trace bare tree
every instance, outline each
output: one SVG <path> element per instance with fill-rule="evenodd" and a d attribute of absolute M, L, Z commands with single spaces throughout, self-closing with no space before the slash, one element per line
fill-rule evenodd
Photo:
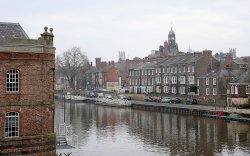
<path fill-rule="evenodd" d="M 75 84 L 77 76 L 78 77 L 84 74 L 87 69 L 88 59 L 86 55 L 81 51 L 80 47 L 71 47 L 73 48 L 69 49 L 62 54 L 61 56 L 57 56 L 56 61 L 56 67 L 59 73 L 63 74 L 67 79 L 71 88 L 76 88 L 76 84 Z"/>

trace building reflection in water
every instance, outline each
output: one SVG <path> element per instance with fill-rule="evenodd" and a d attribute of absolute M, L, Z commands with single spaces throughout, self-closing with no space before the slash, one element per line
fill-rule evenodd
<path fill-rule="evenodd" d="M 153 112 L 120 108 L 113 108 L 84 103 L 80 104 L 72 104 L 71 109 L 71 120 L 69 115 L 70 109 L 69 104 L 66 104 L 66 118 L 68 123 L 71 121 L 75 132 L 79 137 L 80 148 L 84 149 L 84 152 L 88 151 L 90 147 L 93 150 L 98 150 L 96 143 L 104 147 L 98 151 L 103 153 L 93 152 L 85 155 L 104 154 L 105 156 L 105 152 L 101 151 L 107 149 L 106 144 L 116 147 L 118 149 L 113 149 L 121 155 L 126 154 L 124 153 L 119 153 L 119 150 L 124 149 L 128 155 L 131 150 L 131 154 L 135 153 L 136 148 L 138 148 L 137 154 L 142 155 L 152 155 L 152 153 L 157 155 L 230 155 L 244 155 L 250 153 L 250 128 L 249 124 L 237 122 L 218 120 L 206 118 L 187 115 Z M 63 122 L 63 107 L 58 101 L 56 107 L 56 124 Z M 88 145 L 88 149 L 84 147 Z"/>

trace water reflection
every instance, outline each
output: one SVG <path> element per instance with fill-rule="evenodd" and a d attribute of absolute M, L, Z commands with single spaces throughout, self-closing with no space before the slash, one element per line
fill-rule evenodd
<path fill-rule="evenodd" d="M 140 110 L 126 109 L 105 107 L 92 104 L 72 104 L 70 109 L 68 102 L 66 105 L 66 123 L 72 123 L 75 132 L 79 137 L 79 145 L 82 155 L 144 155 L 226 155 L 250 155 L 250 126 L 247 124 L 236 122 L 229 122 L 225 121 L 186 115 L 142 111 Z M 56 107 L 56 123 L 63 123 L 63 107 L 62 102 L 57 102 Z"/>

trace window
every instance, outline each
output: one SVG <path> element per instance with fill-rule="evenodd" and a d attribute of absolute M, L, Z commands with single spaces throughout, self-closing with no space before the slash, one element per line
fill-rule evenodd
<path fill-rule="evenodd" d="M 6 85 L 7 92 L 18 92 L 19 90 L 19 71 L 14 69 L 10 69 L 7 73 L 7 83 L 6 81 L 7 87 Z"/>
<path fill-rule="evenodd" d="M 177 77 L 176 76 L 172 76 L 172 84 L 176 84 L 177 82 Z"/>
<path fill-rule="evenodd" d="M 168 87 L 169 86 L 164 86 L 164 93 L 168 93 L 169 92 Z"/>
<path fill-rule="evenodd" d="M 180 84 L 185 84 L 185 76 L 180 76 Z"/>
<path fill-rule="evenodd" d="M 215 88 L 213 88 L 213 95 L 217 95 L 217 89 Z"/>
<path fill-rule="evenodd" d="M 179 93 L 182 95 L 186 94 L 185 93 L 185 86 L 181 86 L 179 89 Z"/>
<path fill-rule="evenodd" d="M 238 94 L 238 86 L 236 84 L 235 89 L 235 94 Z"/>
<path fill-rule="evenodd" d="M 137 79 L 135 79 L 135 85 L 137 85 Z"/>
<path fill-rule="evenodd" d="M 231 94 L 234 94 L 234 86 L 232 84 L 231 89 Z"/>
<path fill-rule="evenodd" d="M 145 75 L 147 75 L 147 70 L 144 70 Z"/>
<path fill-rule="evenodd" d="M 216 78 L 213 78 L 213 85 L 216 85 Z"/>
<path fill-rule="evenodd" d="M 156 77 L 156 83 L 161 83 L 161 77 Z"/>
<path fill-rule="evenodd" d="M 154 75 L 154 70 L 152 70 L 152 75 Z"/>
<path fill-rule="evenodd" d="M 165 68 L 162 68 L 163 71 L 161 72 L 165 73 Z"/>
<path fill-rule="evenodd" d="M 148 75 L 151 75 L 151 71 L 149 69 L 148 71 Z"/>
<path fill-rule="evenodd" d="M 142 69 L 141 74 L 142 75 L 144 75 L 144 71 Z"/>
<path fill-rule="evenodd" d="M 210 95 L 210 92 L 209 88 L 206 88 L 206 95 Z"/>
<path fill-rule="evenodd" d="M 199 86 L 199 80 L 201 79 L 197 79 L 197 86 Z"/>
<path fill-rule="evenodd" d="M 188 66 L 188 71 L 186 72 L 190 72 L 190 66 Z"/>
<path fill-rule="evenodd" d="M 206 78 L 206 85 L 209 85 L 209 78 Z"/>
<path fill-rule="evenodd" d="M 192 72 L 194 72 L 194 66 L 192 66 Z"/>
<path fill-rule="evenodd" d="M 17 137 L 19 136 L 19 113 L 17 112 L 8 112 L 7 114 L 6 112 L 5 119 L 5 136 L 6 138 Z"/>
<path fill-rule="evenodd" d="M 188 76 L 189 85 L 190 84 L 194 84 L 194 76 Z"/>
<path fill-rule="evenodd" d="M 177 73 L 177 67 L 175 67 L 175 73 Z"/>
<path fill-rule="evenodd" d="M 181 68 L 179 68 L 179 73 L 181 73 Z"/>
<path fill-rule="evenodd" d="M 168 76 L 164 76 L 164 83 L 168 83 Z"/>
<path fill-rule="evenodd" d="M 184 74 L 186 72 L 185 68 L 186 69 L 184 65 L 183 70 Z"/>
<path fill-rule="evenodd" d="M 176 87 L 174 85 L 172 88 L 172 93 L 175 94 L 176 94 Z"/>
<path fill-rule="evenodd" d="M 131 79 L 129 79 L 130 85 L 132 85 L 132 83 Z"/>
<path fill-rule="evenodd" d="M 171 72 L 170 71 L 169 67 L 167 67 L 167 73 Z"/>
<path fill-rule="evenodd" d="M 171 70 L 170 72 L 173 73 L 173 69 L 175 69 L 171 67 L 170 71 Z"/>

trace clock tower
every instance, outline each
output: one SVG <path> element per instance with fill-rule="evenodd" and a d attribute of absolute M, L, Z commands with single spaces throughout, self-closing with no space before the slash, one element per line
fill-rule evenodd
<path fill-rule="evenodd" d="M 168 39 L 168 43 L 169 55 L 177 55 L 178 51 L 179 53 L 178 48 L 178 44 L 176 42 L 176 38 L 175 33 L 172 29 L 172 26 L 170 32 L 169 30 Z"/>

